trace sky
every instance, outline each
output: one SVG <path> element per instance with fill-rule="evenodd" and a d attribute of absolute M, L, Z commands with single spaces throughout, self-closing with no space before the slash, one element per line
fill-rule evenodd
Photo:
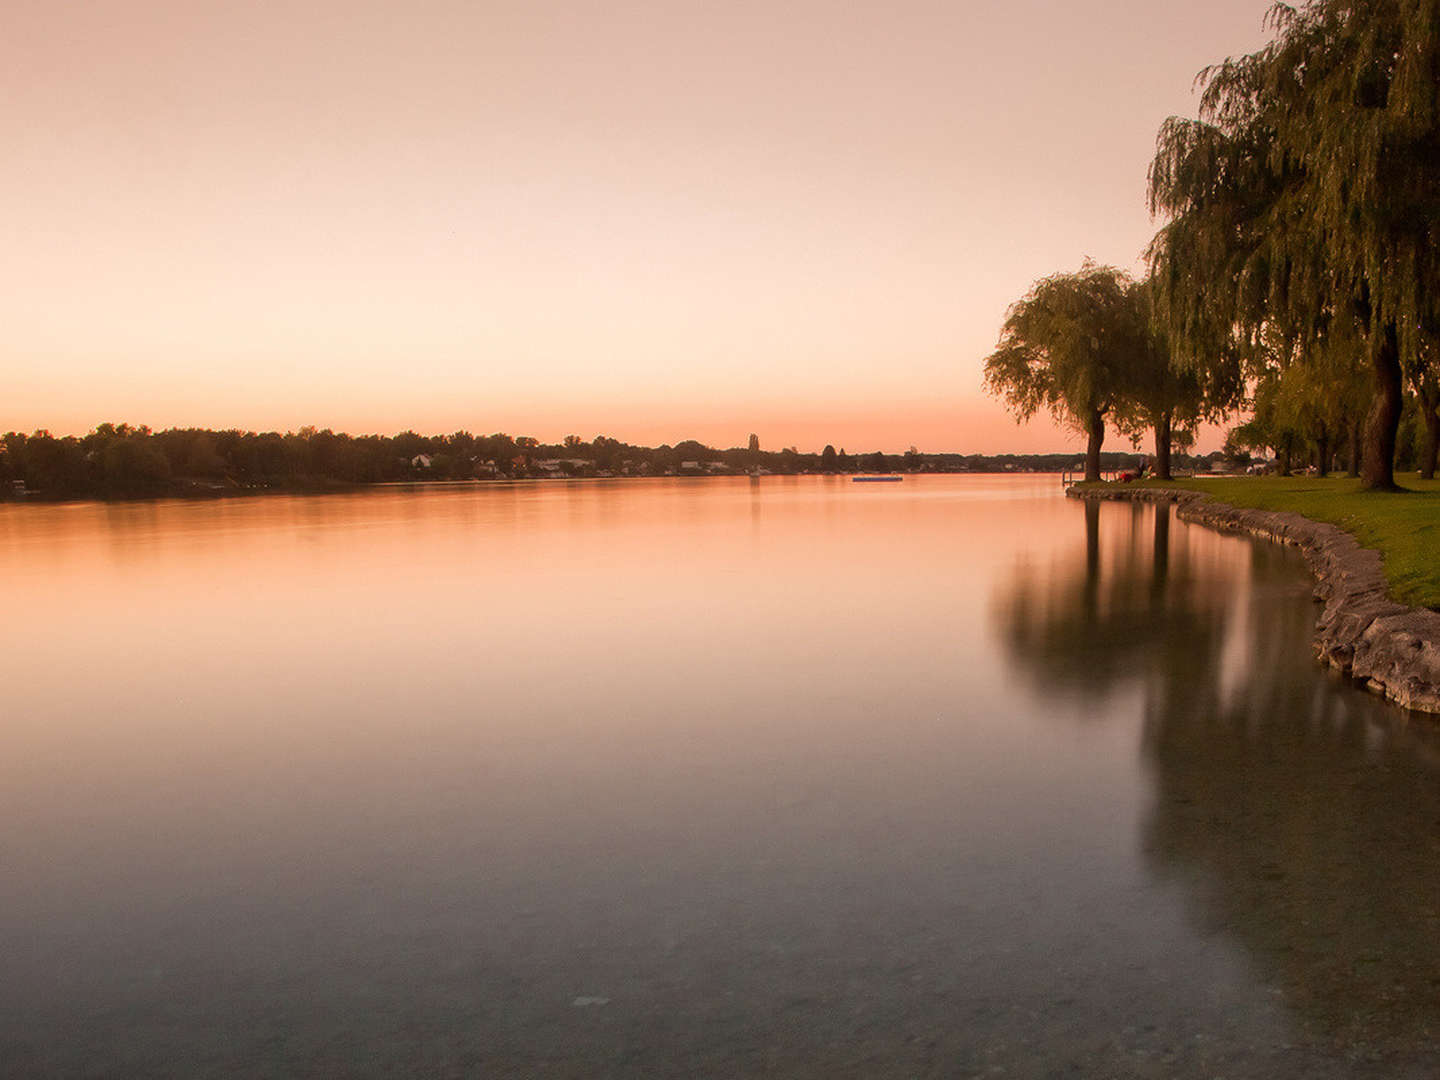
<path fill-rule="evenodd" d="M 1037 279 L 1093 259 L 1134 270 L 1155 227 L 1145 205 L 1145 172 L 1164 117 L 1194 111 L 1193 79 L 1201 67 L 1261 45 L 1269 0 L 1091 0 L 888 0 L 884 3 L 480 0 L 225 0 L 7 0 L 0 39 L 0 198 L 6 225 L 0 256 L 0 428 L 83 433 L 102 421 L 257 430 L 319 426 L 355 432 L 505 432 L 555 440 L 572 433 L 653 445 L 688 438 L 727 448 L 757 432 L 765 448 L 1030 452 L 1082 447 L 1084 440 L 1041 419 L 1020 427 L 980 385 L 1007 308 Z"/>

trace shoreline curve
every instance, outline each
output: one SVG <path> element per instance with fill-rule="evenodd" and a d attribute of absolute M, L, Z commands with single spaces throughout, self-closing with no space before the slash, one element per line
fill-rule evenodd
<path fill-rule="evenodd" d="M 1068 497 L 1101 501 L 1135 501 L 1176 504 L 1177 518 L 1228 533 L 1243 533 L 1299 547 L 1316 580 L 1314 598 L 1324 604 L 1312 642 L 1316 658 L 1407 709 L 1440 716 L 1440 612 L 1409 606 L 1390 599 L 1380 552 L 1361 546 L 1352 535 L 1337 526 L 1314 521 L 1294 512 L 1239 508 L 1217 501 L 1207 493 L 1181 489 L 1151 488 L 1083 488 L 1073 485 L 1065 489 Z"/>

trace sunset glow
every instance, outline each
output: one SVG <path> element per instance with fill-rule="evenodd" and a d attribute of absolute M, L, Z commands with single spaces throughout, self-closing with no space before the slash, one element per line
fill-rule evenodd
<path fill-rule="evenodd" d="M 994 451 L 1049 451 L 1079 444 L 1041 420 L 1021 429 L 980 391 L 980 366 L 1008 306 L 1035 278 L 1092 258 L 1133 268 L 1153 229 L 1142 196 L 1156 129 L 1167 114 L 1194 110 L 1189 81 L 1203 64 L 1261 41 L 1265 0 L 1224 0 L 1195 22 L 1193 5 L 907 2 L 854 11 L 821 4 L 501 3 L 230 5 L 148 1 L 123 4 L 10 4 L 1 52 L 8 165 L 0 181 L 11 224 L 0 274 L 7 337 L 0 429 L 82 432 L 103 421 L 281 430 L 312 424 L 353 431 L 509 431 L 547 438 L 604 433 L 641 444 L 692 438 L 727 447 L 758 431 L 767 446 Z"/>

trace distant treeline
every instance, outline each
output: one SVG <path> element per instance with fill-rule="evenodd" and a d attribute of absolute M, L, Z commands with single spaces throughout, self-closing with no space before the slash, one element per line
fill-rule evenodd
<path fill-rule="evenodd" d="M 753 472 L 777 474 L 878 472 L 1053 472 L 1075 467 L 1077 454 L 997 455 L 909 452 L 852 454 L 827 446 L 822 453 L 800 453 L 794 448 L 765 451 L 753 435 L 745 448 L 716 449 L 692 440 L 653 448 L 631 445 L 602 435 L 588 441 L 572 435 L 557 445 L 500 433 L 480 437 L 465 431 L 427 436 L 408 431 L 393 436 L 344 434 L 308 427 L 289 433 L 177 428 L 156 432 L 144 426 L 104 424 L 82 437 L 10 432 L 0 438 L 0 497 L 81 498 L 128 498 L 252 491 L 318 491 L 389 482 L 504 480 L 587 477 L 720 475 Z M 1132 468 L 1138 454 L 1105 454 L 1105 468 Z"/>

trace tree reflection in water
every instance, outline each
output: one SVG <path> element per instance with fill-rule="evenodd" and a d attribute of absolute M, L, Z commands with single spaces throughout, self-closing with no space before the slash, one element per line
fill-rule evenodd
<path fill-rule="evenodd" d="M 1152 682 L 1158 672 L 1185 665 L 1192 652 L 1215 652 L 1223 629 L 1224 614 L 1220 599 L 1192 565 L 1187 551 L 1171 554 L 1170 531 L 1171 508 L 1084 502 L 1086 545 L 1083 565 L 1063 564 L 1042 571 L 1022 566 L 996 609 L 998 629 L 1016 667 L 1047 695 L 1091 707 L 1079 715 L 1096 719 L 1104 715 L 1092 706 L 1126 684 Z M 1101 511 L 1128 518 L 1112 551 L 1101 544 Z"/>
<path fill-rule="evenodd" d="M 1253 542 L 1237 582 L 1235 561 L 1214 558 L 1221 544 L 1233 551 L 1245 542 L 1182 530 L 1187 543 L 1171 545 L 1170 510 L 1087 503 L 1085 557 L 1044 575 L 1021 572 L 997 614 L 998 627 L 1019 669 L 1056 704 L 1079 704 L 1081 717 L 1104 717 L 1103 701 L 1124 686 L 1138 687 L 1143 707 L 1142 752 L 1156 789 L 1142 832 L 1143 862 L 1161 883 L 1178 886 L 1197 931 L 1241 945 L 1258 979 L 1288 1005 L 1296 1024 L 1296 1054 L 1328 1075 L 1438 1075 L 1440 1045 L 1440 730 L 1324 673 L 1311 661 L 1308 644 L 1315 615 L 1295 555 L 1269 543 Z M 1100 514 L 1120 525 L 1114 551 L 1101 545 Z"/>
<path fill-rule="evenodd" d="M 1168 878 L 1182 882 L 1203 931 L 1224 933 L 1243 944 L 1262 978 L 1281 992 L 1314 1039 L 1362 1057 L 1404 1058 L 1435 1051 L 1440 1027 L 1440 737 L 1429 722 L 1410 724 L 1402 711 L 1362 692 L 1326 679 L 1302 649 L 1313 626 L 1313 609 L 1271 594 L 1263 583 L 1274 578 L 1280 551 L 1257 543 L 1253 556 L 1254 600 L 1235 631 L 1243 645 L 1227 662 L 1217 653 L 1197 654 L 1189 665 L 1169 668 L 1148 699 L 1143 751 L 1156 780 L 1156 800 L 1143 834 L 1147 863 Z"/>

